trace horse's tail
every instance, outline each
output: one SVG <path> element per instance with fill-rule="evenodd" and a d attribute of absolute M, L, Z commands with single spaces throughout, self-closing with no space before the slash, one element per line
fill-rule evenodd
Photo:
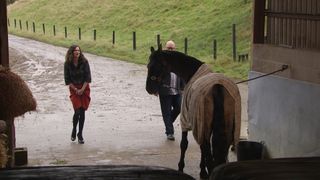
<path fill-rule="evenodd" d="M 213 113 L 213 120 L 212 139 L 213 151 L 217 151 L 214 153 L 222 154 L 221 150 L 223 150 L 224 151 L 227 147 L 227 140 L 225 124 L 225 115 L 224 117 L 225 111 L 224 105 L 225 101 L 224 96 L 225 87 L 219 84 L 217 84 L 213 86 L 213 100 L 214 98 L 213 106 L 214 104 Z"/>
<path fill-rule="evenodd" d="M 213 87 L 214 109 L 214 120 L 213 125 L 217 127 L 218 127 L 224 123 L 224 95 L 223 90 L 224 92 L 224 87 L 222 85 L 218 84 Z M 218 128 L 217 130 L 219 130 Z M 215 127 L 214 128 L 215 130 Z"/>
<path fill-rule="evenodd" d="M 238 134 L 237 130 L 238 126 L 238 122 L 236 120 L 236 110 L 235 101 L 236 101 L 227 89 L 222 85 L 217 84 L 213 88 L 214 107 L 213 126 L 213 136 L 212 142 L 213 144 L 214 140 L 218 141 L 221 145 L 220 149 L 221 148 L 225 150 L 229 150 L 230 145 L 232 145 L 232 149 L 235 149 L 238 139 L 236 134 Z"/>

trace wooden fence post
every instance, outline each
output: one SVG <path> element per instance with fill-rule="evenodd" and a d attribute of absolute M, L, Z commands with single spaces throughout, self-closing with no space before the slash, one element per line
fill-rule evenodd
<path fill-rule="evenodd" d="M 81 28 L 78 28 L 79 41 L 80 39 L 81 41 Z"/>
<path fill-rule="evenodd" d="M 157 45 L 159 49 L 160 43 L 160 34 L 157 34 Z"/>
<path fill-rule="evenodd" d="M 22 25 L 21 20 L 19 20 L 19 25 L 21 31 L 22 29 Z"/>
<path fill-rule="evenodd" d="M 95 42 L 96 40 L 96 29 L 94 29 L 93 34 L 93 38 Z"/>
<path fill-rule="evenodd" d="M 14 28 L 16 28 L 16 19 L 14 19 Z"/>
<path fill-rule="evenodd" d="M 26 28 L 28 32 L 28 21 L 26 21 Z"/>
<path fill-rule="evenodd" d="M 113 31 L 112 38 L 112 42 L 114 46 L 115 43 L 115 31 Z"/>
<path fill-rule="evenodd" d="M 33 32 L 35 33 L 36 32 L 35 27 L 35 22 L 33 22 Z"/>
<path fill-rule="evenodd" d="M 53 33 L 55 37 L 56 35 L 56 29 L 54 24 L 53 26 Z"/>
<path fill-rule="evenodd" d="M 63 28 L 65 29 L 65 38 L 67 38 L 67 27 Z"/>
<path fill-rule="evenodd" d="M 213 59 L 216 60 L 217 58 L 217 43 L 215 38 L 213 41 Z"/>
<path fill-rule="evenodd" d="M 186 55 L 187 55 L 188 47 L 188 40 L 189 39 L 185 38 L 184 45 L 184 50 Z"/>
<path fill-rule="evenodd" d="M 236 26 L 237 25 L 233 24 L 232 29 L 232 41 L 233 47 L 232 45 L 233 49 L 233 60 L 236 61 Z"/>
<path fill-rule="evenodd" d="M 43 23 L 42 25 L 43 29 L 43 33 L 45 34 L 45 24 Z"/>
<path fill-rule="evenodd" d="M 133 50 L 136 50 L 136 32 L 134 30 L 133 35 Z"/>

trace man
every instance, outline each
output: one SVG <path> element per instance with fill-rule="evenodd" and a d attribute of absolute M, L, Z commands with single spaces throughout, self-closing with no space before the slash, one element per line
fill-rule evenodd
<path fill-rule="evenodd" d="M 184 84 L 183 80 L 181 79 L 175 74 L 171 72 L 166 75 L 165 76 L 162 81 L 159 92 L 159 97 L 161 108 L 162 115 L 165 126 L 165 131 L 168 140 L 175 140 L 174 135 L 174 129 L 173 124 L 180 112 L 181 108 L 181 100 L 182 96 L 181 95 Z M 174 42 L 171 40 L 166 43 L 166 50 L 173 51 L 174 51 L 176 47 Z"/>

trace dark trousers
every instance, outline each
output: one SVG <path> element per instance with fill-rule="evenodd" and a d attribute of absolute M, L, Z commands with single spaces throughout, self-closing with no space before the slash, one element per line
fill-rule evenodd
<path fill-rule="evenodd" d="M 76 109 L 74 113 L 73 120 L 73 129 L 72 133 L 74 137 L 76 133 L 77 127 L 78 121 L 79 123 L 79 129 L 78 134 L 77 134 L 79 138 L 82 138 L 82 133 L 85 120 L 85 110 L 82 108 L 78 108 L 80 109 Z"/>
<path fill-rule="evenodd" d="M 174 134 L 174 130 L 173 123 L 176 119 L 180 112 L 181 108 L 181 95 L 179 94 L 177 95 L 159 95 L 160 102 L 162 115 L 166 130 L 165 134 Z"/>

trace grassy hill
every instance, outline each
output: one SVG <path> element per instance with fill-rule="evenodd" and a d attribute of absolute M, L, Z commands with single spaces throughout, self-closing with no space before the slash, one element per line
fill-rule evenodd
<path fill-rule="evenodd" d="M 222 72 L 231 77 L 241 79 L 246 79 L 249 66 L 249 62 L 244 62 L 240 63 L 232 61 L 232 24 L 236 24 L 237 34 L 237 53 L 250 53 L 251 31 L 251 16 L 252 2 L 249 0 L 208 0 L 204 1 L 190 0 L 173 0 L 169 1 L 149 0 L 70 0 L 66 1 L 56 0 L 19 0 L 13 4 L 8 6 L 9 29 L 9 33 L 38 40 L 61 46 L 68 47 L 72 44 L 79 44 L 84 51 L 100 55 L 141 64 L 147 63 L 150 52 L 150 46 L 156 46 L 157 42 L 157 35 L 160 34 L 162 45 L 168 40 L 172 39 L 176 42 L 178 51 L 184 52 L 184 40 L 188 37 L 188 54 L 208 63 L 212 65 L 213 69 L 218 72 Z M 217 60 L 213 60 L 213 39 L 217 40 Z M 133 44 L 132 40 L 134 30 L 136 33 L 136 51 L 133 50 Z M 115 31 L 115 44 L 112 43 L 112 32 Z M 32 24 L 34 21 L 36 32 L 32 32 Z M 80 27 L 81 29 L 81 40 L 79 40 L 78 33 Z M 96 40 L 93 40 L 93 31 L 96 30 Z M 68 37 L 65 39 L 65 27 L 67 27 Z M 53 34 L 53 24 L 56 30 L 56 35 Z M 43 25 L 45 28 L 45 35 L 43 32 Z M 16 26 L 14 26 L 14 18 L 16 21 Z M 19 21 L 21 21 L 21 30 Z"/>

